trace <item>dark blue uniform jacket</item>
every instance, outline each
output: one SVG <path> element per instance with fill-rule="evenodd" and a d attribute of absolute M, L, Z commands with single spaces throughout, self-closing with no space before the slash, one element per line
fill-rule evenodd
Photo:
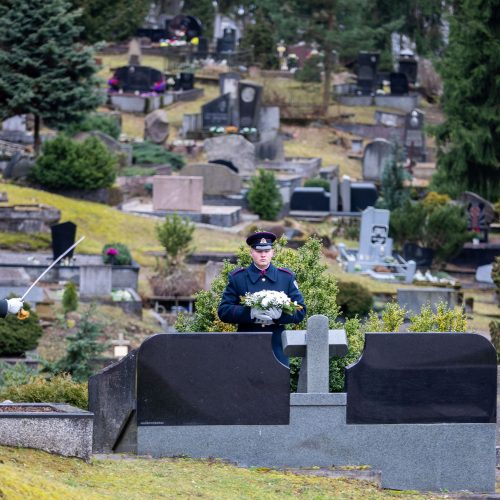
<path fill-rule="evenodd" d="M 0 302 L 0 318 L 5 318 L 8 312 L 8 306 L 7 299 L 1 299 Z"/>
<path fill-rule="evenodd" d="M 251 263 L 249 267 L 235 270 L 229 276 L 229 281 L 224 292 L 218 311 L 219 317 L 223 322 L 237 324 L 239 332 L 262 332 L 269 331 L 273 332 L 272 340 L 273 350 L 277 358 L 283 363 L 288 365 L 288 360 L 284 355 L 281 342 L 281 334 L 284 329 L 284 325 L 294 323 L 301 323 L 306 313 L 306 309 L 303 297 L 297 286 L 294 273 L 287 268 L 277 268 L 271 263 L 263 276 L 255 265 Z M 274 325 L 264 326 L 255 323 L 250 316 L 250 307 L 241 305 L 241 298 L 247 293 L 252 293 L 264 290 L 270 290 L 281 291 L 287 294 L 290 299 L 296 302 L 304 308 L 291 315 L 283 313 L 279 319 L 274 321 Z"/>

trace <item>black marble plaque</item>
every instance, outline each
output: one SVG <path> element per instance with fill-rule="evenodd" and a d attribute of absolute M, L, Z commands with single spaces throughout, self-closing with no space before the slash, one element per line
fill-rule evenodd
<path fill-rule="evenodd" d="M 290 202 L 290 210 L 299 211 L 315 211 L 328 212 L 330 209 L 330 194 L 325 191 L 324 188 L 316 187 L 306 187 L 304 188 L 297 188 L 293 191 Z"/>
<path fill-rule="evenodd" d="M 409 90 L 408 78 L 407 78 L 406 74 L 402 73 L 390 73 L 390 91 L 391 95 L 404 95 L 408 94 Z"/>
<path fill-rule="evenodd" d="M 247 82 L 238 82 L 238 95 L 239 117 L 239 128 L 248 127 L 252 127 L 257 128 L 258 126 L 260 106 L 262 91 L 262 86 Z"/>
<path fill-rule="evenodd" d="M 364 351 L 358 362 L 346 369 L 347 409 L 347 424 L 464 423 L 496 423 L 496 352 L 491 343 L 481 335 L 467 333 L 367 333 Z"/>
<path fill-rule="evenodd" d="M 225 94 L 209 102 L 202 106 L 202 128 L 209 128 L 213 126 L 226 126 L 231 124 L 230 94 Z"/>
<path fill-rule="evenodd" d="M 139 426 L 156 425 L 287 425 L 289 421 L 289 370 L 276 360 L 272 351 L 271 333 L 184 333 L 180 334 L 158 334 L 147 339 L 139 348 L 137 375 L 137 421 Z"/>
<path fill-rule="evenodd" d="M 131 65 L 123 67 L 117 68 L 114 73 L 113 78 L 119 82 L 114 85 L 125 92 L 133 92 L 137 91 L 142 92 L 148 92 L 153 90 L 155 83 L 163 81 L 163 74 L 158 70 L 152 67 L 136 65 Z"/>
<path fill-rule="evenodd" d="M 351 211 L 356 212 L 365 210 L 367 207 L 374 206 L 376 201 L 378 197 L 378 192 L 374 183 L 359 182 L 361 183 L 351 183 Z"/>
<path fill-rule="evenodd" d="M 404 73 L 407 77 L 409 83 L 415 84 L 417 79 L 418 73 L 418 62 L 414 59 L 399 59 L 399 73 Z"/>

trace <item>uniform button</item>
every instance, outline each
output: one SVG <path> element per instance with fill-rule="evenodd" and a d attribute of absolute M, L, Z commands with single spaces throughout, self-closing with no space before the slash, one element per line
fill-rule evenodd
<path fill-rule="evenodd" d="M 265 282 L 267 280 L 264 278 L 262 278 L 262 281 Z"/>

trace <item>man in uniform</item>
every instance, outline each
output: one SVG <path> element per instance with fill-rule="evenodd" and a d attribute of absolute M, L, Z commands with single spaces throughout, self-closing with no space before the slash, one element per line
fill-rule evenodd
<path fill-rule="evenodd" d="M 274 255 L 272 244 L 276 239 L 276 235 L 270 232 L 256 232 L 248 237 L 246 242 L 250 247 L 250 252 L 253 262 L 249 267 L 237 269 L 231 273 L 218 310 L 219 317 L 223 322 L 237 324 L 239 332 L 255 332 L 268 331 L 272 332 L 272 348 L 277 359 L 288 367 L 288 359 L 283 352 L 281 337 L 285 324 L 300 323 L 306 314 L 306 309 L 303 297 L 298 288 L 294 273 L 288 269 L 275 267 L 271 262 Z M 296 302 L 303 308 L 295 311 L 293 315 L 285 314 L 278 307 L 267 310 L 241 305 L 241 298 L 247 293 L 252 293 L 264 290 L 271 290 L 285 292 L 292 302 Z"/>
<path fill-rule="evenodd" d="M 23 301 L 19 298 L 13 298 L 9 299 L 0 299 L 0 318 L 5 318 L 8 313 L 16 314 L 20 311 L 23 306 Z"/>

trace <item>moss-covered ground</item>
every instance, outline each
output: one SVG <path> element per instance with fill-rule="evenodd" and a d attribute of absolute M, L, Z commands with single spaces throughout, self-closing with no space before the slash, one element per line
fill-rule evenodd
<path fill-rule="evenodd" d="M 91 463 L 86 463 L 78 459 L 64 458 L 33 450 L 0 447 L 0 497 L 10 500 L 43 499 L 59 500 L 76 499 L 130 499 L 169 498 L 190 499 L 194 498 L 217 499 L 279 499 L 283 498 L 326 499 L 367 499 L 404 498 L 427 499 L 440 497 L 435 495 L 406 492 L 385 491 L 363 481 L 307 476 L 266 469 L 251 469 L 239 468 L 216 460 L 168 459 L 151 459 L 145 458 L 109 460 L 93 459 Z"/>

